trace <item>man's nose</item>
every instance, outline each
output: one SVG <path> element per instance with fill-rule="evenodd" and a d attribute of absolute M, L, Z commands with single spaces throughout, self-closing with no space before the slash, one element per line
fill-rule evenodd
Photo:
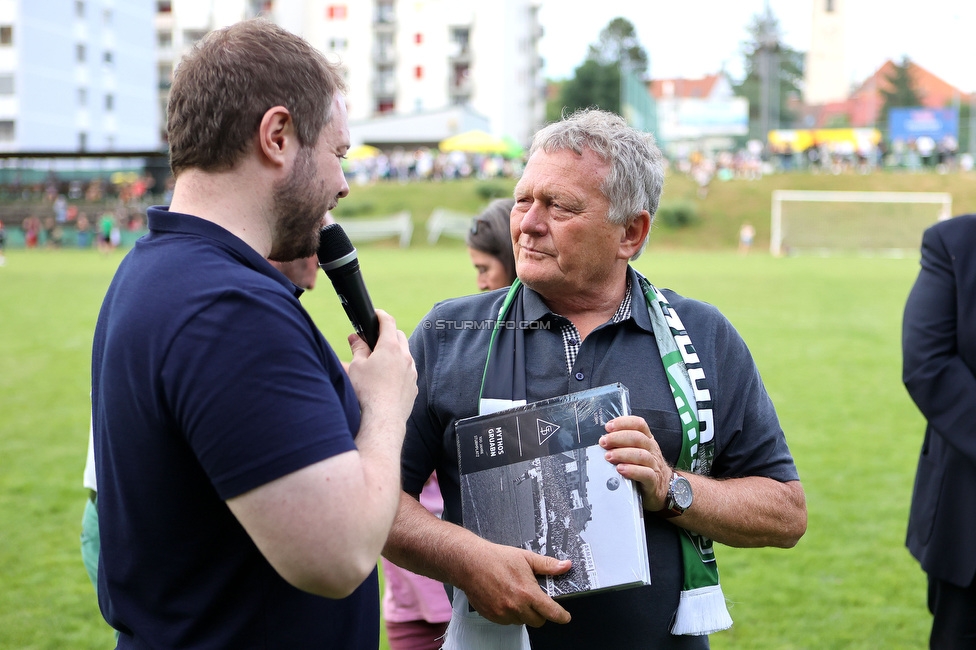
<path fill-rule="evenodd" d="M 544 234 L 545 230 L 545 207 L 538 201 L 534 201 L 527 211 L 521 217 L 519 224 L 519 230 L 524 233 L 533 234 Z"/>

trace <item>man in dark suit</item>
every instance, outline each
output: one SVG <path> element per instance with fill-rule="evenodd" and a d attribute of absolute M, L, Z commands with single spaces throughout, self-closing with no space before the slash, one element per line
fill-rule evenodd
<path fill-rule="evenodd" d="M 906 544 L 929 577 L 928 606 L 934 617 L 929 646 L 942 649 L 976 647 L 976 482 L 976 214 L 956 217 L 930 227 L 923 236 L 921 248 L 921 270 L 907 301 L 903 324 L 903 380 L 909 393 L 928 422 L 915 480 Z"/>

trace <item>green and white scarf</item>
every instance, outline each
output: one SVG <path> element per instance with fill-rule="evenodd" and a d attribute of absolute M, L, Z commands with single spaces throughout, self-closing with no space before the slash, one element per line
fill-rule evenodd
<path fill-rule="evenodd" d="M 678 316 L 662 294 L 641 275 L 637 274 L 644 295 L 654 334 L 683 428 L 681 451 L 676 468 L 702 475 L 709 475 L 714 454 L 714 436 L 710 394 L 705 382 L 705 374 L 690 338 Z M 683 587 L 671 631 L 675 635 L 705 635 L 729 628 L 732 623 L 720 585 L 712 540 L 681 528 L 681 543 L 683 567 Z M 527 403 L 524 332 L 514 325 L 524 321 L 520 281 L 516 280 L 502 303 L 490 341 L 480 396 L 479 413 L 488 413 Z"/>

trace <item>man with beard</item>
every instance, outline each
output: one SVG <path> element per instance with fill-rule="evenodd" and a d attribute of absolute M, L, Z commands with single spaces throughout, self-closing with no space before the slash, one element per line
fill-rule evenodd
<path fill-rule="evenodd" d="M 95 331 L 92 370 L 94 444 L 101 545 L 97 593 L 102 614 L 119 632 L 119 647 L 242 648 L 377 647 L 379 635 L 377 560 L 396 512 L 403 426 L 416 392 L 416 373 L 404 336 L 388 313 L 379 312 L 380 334 L 374 350 L 351 334 L 352 360 L 348 374 L 297 299 L 298 289 L 264 258 L 286 262 L 315 253 L 324 215 L 349 191 L 339 163 L 350 144 L 339 70 L 301 39 L 264 20 L 252 20 L 212 33 L 182 60 L 175 77 L 168 110 L 168 131 L 175 186 L 171 205 L 148 210 L 149 231 L 123 260 L 104 300 Z"/>

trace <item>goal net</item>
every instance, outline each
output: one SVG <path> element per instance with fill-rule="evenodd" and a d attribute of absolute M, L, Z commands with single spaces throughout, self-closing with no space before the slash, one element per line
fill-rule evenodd
<path fill-rule="evenodd" d="M 949 193 L 893 192 L 860 192 L 777 190 L 772 192 L 770 251 L 774 256 L 800 254 L 817 254 L 824 255 L 849 253 L 883 255 L 902 255 L 918 252 L 924 229 L 937 221 L 949 218 L 952 213 L 952 199 Z"/>

